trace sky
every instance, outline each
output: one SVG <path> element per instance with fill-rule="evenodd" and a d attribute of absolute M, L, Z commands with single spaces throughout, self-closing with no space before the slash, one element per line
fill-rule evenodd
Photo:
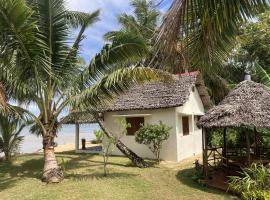
<path fill-rule="evenodd" d="M 104 34 L 110 31 L 115 31 L 121 29 L 117 21 L 117 16 L 122 13 L 127 13 L 132 14 L 131 0 L 67 0 L 67 5 L 68 9 L 78 11 L 88 12 L 92 12 L 100 8 L 101 13 L 100 16 L 100 20 L 86 30 L 85 34 L 87 38 L 83 41 L 81 49 L 81 55 L 87 63 L 97 52 L 99 52 L 104 43 L 103 38 Z M 162 13 L 165 13 L 170 6 L 173 0 L 163 0 L 159 8 Z M 157 3 L 162 0 L 156 0 Z M 75 38 L 75 33 L 74 36 Z"/>

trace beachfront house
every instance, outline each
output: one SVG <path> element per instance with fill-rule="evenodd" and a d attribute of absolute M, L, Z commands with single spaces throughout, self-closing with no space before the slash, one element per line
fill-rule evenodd
<path fill-rule="evenodd" d="M 104 124 L 106 128 L 115 135 L 123 133 L 123 126 L 119 125 L 118 118 L 124 118 L 132 126 L 127 129 L 127 134 L 121 137 L 121 141 L 132 150 L 140 156 L 146 158 L 154 158 L 154 156 L 147 146 L 135 142 L 135 132 L 140 128 L 142 124 L 156 124 L 160 121 L 171 127 L 169 139 L 164 142 L 161 152 L 161 160 L 178 162 L 191 156 L 201 153 L 202 149 L 202 129 L 196 125 L 199 119 L 211 105 L 211 102 L 207 92 L 201 75 L 197 72 L 177 75 L 174 75 L 173 80 L 166 82 L 150 82 L 132 87 L 128 92 L 118 96 L 108 108 L 103 112 Z M 67 123 L 77 123 L 77 127 L 80 122 L 83 123 L 94 122 L 86 114 L 83 119 L 75 119 L 70 117 L 63 120 Z M 113 152 L 114 155 L 121 155 L 121 152 L 116 149 Z M 76 138 L 76 144 L 78 144 L 78 130 Z"/>

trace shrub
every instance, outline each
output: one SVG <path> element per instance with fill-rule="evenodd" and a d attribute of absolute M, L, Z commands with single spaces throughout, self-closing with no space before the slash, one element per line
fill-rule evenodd
<path fill-rule="evenodd" d="M 94 130 L 94 134 L 96 138 L 93 140 L 92 141 L 93 144 L 98 144 L 102 143 L 102 141 L 104 136 L 104 132 L 101 130 Z"/>
<path fill-rule="evenodd" d="M 230 177 L 229 184 L 230 189 L 240 194 L 243 199 L 248 200 L 266 200 L 270 199 L 270 192 L 269 194 L 270 186 L 270 171 L 269 167 L 266 167 L 261 164 L 252 164 L 251 167 L 243 169 L 243 171 L 241 175 L 241 177 L 235 176 Z"/>
<path fill-rule="evenodd" d="M 159 124 L 148 124 L 141 127 L 135 134 L 135 139 L 138 143 L 147 145 L 151 151 L 152 151 L 156 158 L 159 163 L 160 160 L 160 153 L 162 146 L 163 142 L 169 138 L 169 132 L 171 129 L 172 128 L 164 124 L 160 121 Z"/>

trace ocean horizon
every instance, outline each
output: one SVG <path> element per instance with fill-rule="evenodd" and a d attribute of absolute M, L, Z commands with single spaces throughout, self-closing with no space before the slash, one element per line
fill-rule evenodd
<path fill-rule="evenodd" d="M 25 127 L 21 133 L 24 137 L 24 139 L 20 147 L 19 153 L 33 153 L 41 149 L 42 149 L 42 137 L 38 137 L 34 135 L 29 132 L 29 127 Z M 58 133 L 56 138 L 55 141 L 58 145 L 70 144 L 74 144 L 75 146 L 75 125 L 63 125 L 59 132 Z M 94 131 L 95 130 L 99 130 L 99 126 L 96 124 L 85 124 L 81 125 L 80 126 L 80 139 L 84 138 L 88 141 L 93 139 L 95 138 Z"/>

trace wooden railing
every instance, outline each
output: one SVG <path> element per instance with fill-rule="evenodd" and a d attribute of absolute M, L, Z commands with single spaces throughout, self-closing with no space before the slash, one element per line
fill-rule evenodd
<path fill-rule="evenodd" d="M 233 167 L 238 168 L 244 167 L 246 164 L 247 166 L 246 159 L 246 155 L 247 149 L 244 147 L 229 147 L 226 152 L 224 152 L 222 147 L 218 147 L 220 148 L 208 148 L 207 151 L 207 161 L 209 169 L 210 170 L 215 170 L 221 168 L 228 168 L 226 167 L 235 168 Z M 258 148 L 251 147 L 250 150 L 252 157 L 252 161 L 257 162 L 267 163 L 268 159 L 270 162 L 270 148 L 262 147 L 256 147 Z"/>

